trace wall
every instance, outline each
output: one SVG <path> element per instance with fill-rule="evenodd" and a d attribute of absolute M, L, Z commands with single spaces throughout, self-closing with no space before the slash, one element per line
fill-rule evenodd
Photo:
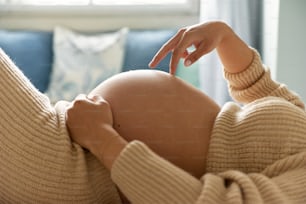
<path fill-rule="evenodd" d="M 286 84 L 293 90 L 300 94 L 303 100 L 306 102 L 306 25 L 305 21 L 306 19 L 306 0 L 280 0 L 279 21 L 278 51 L 277 62 L 277 73 L 276 78 L 277 80 Z"/>

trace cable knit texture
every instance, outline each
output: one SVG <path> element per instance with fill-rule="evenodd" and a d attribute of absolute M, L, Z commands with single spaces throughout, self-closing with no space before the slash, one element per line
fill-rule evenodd
<path fill-rule="evenodd" d="M 65 126 L 64 103 L 57 104 L 56 108 L 52 107 L 47 97 L 34 88 L 33 86 L 23 74 L 0 48 L 0 159 L 0 203 L 10 204 L 11 203 L 78 203 L 82 204 L 93 203 L 120 203 L 119 196 L 107 170 L 90 154 L 83 151 L 81 147 L 71 142 Z"/>
<path fill-rule="evenodd" d="M 138 141 L 131 142 L 121 153 L 112 168 L 112 178 L 130 200 L 135 204 L 185 204 L 189 203 L 206 204 L 230 203 L 235 204 L 243 203 L 254 204 L 268 203 L 273 204 L 302 204 L 306 202 L 306 116 L 303 103 L 297 95 L 289 90 L 286 86 L 273 81 L 270 76 L 269 70 L 262 64 L 259 54 L 254 49 L 254 56 L 253 61 L 249 67 L 241 73 L 231 74 L 225 71 L 224 74 L 229 84 L 229 89 L 234 99 L 241 103 L 246 104 L 242 107 L 232 102 L 227 103 L 221 110 L 216 119 L 211 138 L 207 166 L 207 173 L 199 180 L 163 159 L 153 152 L 144 144 Z"/>

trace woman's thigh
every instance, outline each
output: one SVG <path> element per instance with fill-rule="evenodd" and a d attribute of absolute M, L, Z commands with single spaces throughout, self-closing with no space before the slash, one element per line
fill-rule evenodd
<path fill-rule="evenodd" d="M 114 121 L 114 127 L 122 137 L 129 141 L 134 140 L 139 140 L 144 142 L 154 151 L 161 156 L 184 169 L 197 177 L 201 176 L 205 170 L 206 156 L 212 127 L 216 116 L 220 109 L 216 103 L 200 91 L 190 85 L 175 77 L 163 72 L 151 70 L 139 70 L 122 73 L 115 76 L 102 83 L 95 89 L 90 94 L 100 95 L 110 103 L 112 109 Z"/>

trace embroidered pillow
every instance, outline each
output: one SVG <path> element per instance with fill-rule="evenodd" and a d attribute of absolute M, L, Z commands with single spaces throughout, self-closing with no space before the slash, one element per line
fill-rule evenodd
<path fill-rule="evenodd" d="M 46 93 L 50 98 L 51 102 L 56 102 L 60 100 L 65 100 L 72 101 L 78 94 L 83 93 L 87 94 L 101 82 L 115 74 L 121 73 L 125 50 L 125 41 L 128 30 L 126 27 L 116 32 L 93 35 L 89 35 L 81 34 L 71 30 L 61 27 L 57 27 L 54 31 L 53 47 L 54 53 L 54 59 L 49 87 Z"/>

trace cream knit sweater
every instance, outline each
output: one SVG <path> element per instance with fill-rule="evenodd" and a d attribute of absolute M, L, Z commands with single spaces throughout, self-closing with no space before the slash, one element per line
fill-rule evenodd
<path fill-rule="evenodd" d="M 263 69 L 258 53 L 254 52 L 255 56 L 252 65 L 244 72 L 237 74 L 224 73 L 229 82 L 232 95 L 239 101 L 248 104 L 242 108 L 234 103 L 229 103 L 223 107 L 216 120 L 211 140 L 207 166 L 207 173 L 199 180 L 173 165 L 152 152 L 146 145 L 138 141 L 131 142 L 122 152 L 112 168 L 112 178 L 115 182 L 133 203 L 138 204 L 246 203 L 306 203 L 306 116 L 303 105 L 299 98 L 285 87 L 272 81 L 267 70 Z M 48 99 L 37 91 L 4 53 L 0 50 L 0 203 L 120 203 L 118 194 L 108 172 L 91 154 L 85 152 L 77 145 L 71 142 L 66 130 L 63 110 L 58 106 L 52 107 Z"/>
<path fill-rule="evenodd" d="M 236 204 L 242 203 L 255 204 L 267 203 L 272 204 L 306 204 L 306 116 L 303 103 L 296 95 L 288 90 L 286 86 L 277 83 L 271 80 L 269 71 L 263 66 L 258 54 L 255 50 L 252 64 L 243 72 L 236 74 L 225 73 L 232 96 L 238 101 L 247 105 L 241 107 L 231 102 L 226 104 L 216 118 L 210 144 L 207 168 L 207 173 L 199 180 L 166 161 L 154 153 L 144 144 L 138 141 L 130 143 L 122 152 L 112 168 L 112 177 L 114 181 L 134 204 L 223 204 L 227 203 Z"/>
<path fill-rule="evenodd" d="M 23 204 L 30 203 L 45 204 L 49 203 L 56 204 L 66 203 L 81 204 L 91 204 L 106 203 L 113 204 L 120 203 L 119 197 L 115 186 L 111 180 L 109 173 L 92 154 L 84 152 L 81 147 L 71 142 L 66 129 L 64 110 L 52 107 L 47 97 L 40 93 L 32 85 L 0 48 L 0 204 L 6 204 L 10 203 L 17 204 Z"/>

